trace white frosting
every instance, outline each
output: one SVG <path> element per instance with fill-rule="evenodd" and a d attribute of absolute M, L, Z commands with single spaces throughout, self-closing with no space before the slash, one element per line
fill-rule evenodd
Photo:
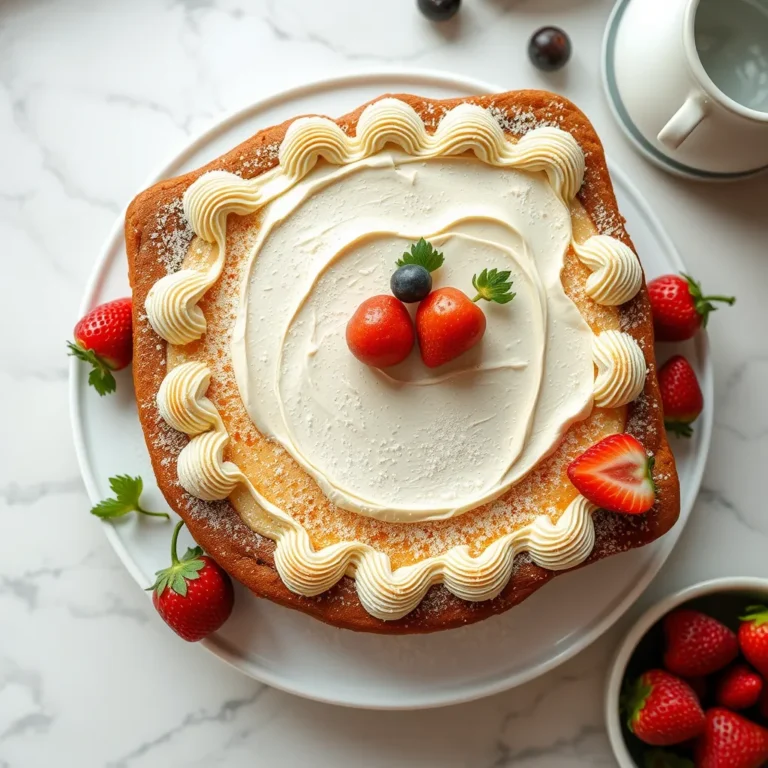
<path fill-rule="evenodd" d="M 636 399 L 643 390 L 647 371 L 645 357 L 636 340 L 627 333 L 613 330 L 607 330 L 594 337 L 593 352 L 594 360 L 597 370 L 594 391 L 595 403 L 598 407 L 613 408 L 625 405 Z"/>
<path fill-rule="evenodd" d="M 235 464 L 223 460 L 223 451 L 229 439 L 217 410 L 211 401 L 205 396 L 210 380 L 210 372 L 204 364 L 197 362 L 188 362 L 180 365 L 171 370 L 162 383 L 157 396 L 157 402 L 159 413 L 170 426 L 193 437 L 178 456 L 178 475 L 181 486 L 189 493 L 198 498 L 209 501 L 227 498 L 244 477 Z"/>
<path fill-rule="evenodd" d="M 592 335 L 559 284 L 559 266 L 572 235 L 566 206 L 582 186 L 584 157 L 573 137 L 555 128 L 537 128 L 513 144 L 486 110 L 463 104 L 448 113 L 432 136 L 412 108 L 396 99 L 383 99 L 364 110 L 353 138 L 324 117 L 294 120 L 282 142 L 279 167 L 250 181 L 220 171 L 203 175 L 186 191 L 184 210 L 196 234 L 218 246 L 214 264 L 165 277 L 152 288 L 145 305 L 152 327 L 167 341 L 181 346 L 203 335 L 206 324 L 197 302 L 218 278 L 225 261 L 226 217 L 266 208 L 249 279 L 245 280 L 233 351 L 238 383 L 258 427 L 281 440 L 333 499 L 367 514 L 399 510 L 392 519 L 426 519 L 451 514 L 500 494 L 550 450 L 571 422 L 588 414 L 591 398 Z M 215 407 L 205 396 L 210 374 L 199 362 L 175 367 L 158 393 L 158 408 L 168 423 L 193 437 L 178 461 L 180 483 L 191 494 L 207 500 L 226 498 L 239 483 L 245 483 L 278 531 L 275 564 L 288 588 L 305 595 L 319 595 L 346 574 L 355 576 L 361 602 L 373 616 L 394 620 L 413 610 L 433 583 L 441 582 L 463 600 L 486 600 L 498 595 L 510 577 L 515 553 L 526 550 L 539 565 L 556 570 L 584 562 L 593 547 L 592 506 L 579 496 L 554 525 L 545 514 L 526 527 L 495 541 L 476 558 L 464 546 L 393 572 L 386 556 L 359 542 L 342 542 L 315 552 L 305 529 L 259 494 L 233 463 L 222 460 L 228 437 Z M 408 362 L 384 373 L 358 366 L 350 383 L 349 355 L 341 362 L 334 337 L 344 337 L 334 325 L 348 318 L 350 297 L 387 291 L 381 281 L 406 242 L 428 233 L 453 257 L 434 277 L 464 285 L 474 270 L 497 264 L 513 271 L 517 296 L 512 305 L 487 307 L 489 329 L 482 346 L 482 361 L 469 353 L 438 374 L 419 372 Z M 412 472 L 398 459 L 388 493 L 359 468 L 318 464 L 333 458 L 337 447 L 325 452 L 322 421 L 341 417 L 350 459 L 367 441 L 354 431 L 361 410 L 369 415 L 382 466 L 387 468 L 392 439 L 406 452 L 411 442 L 385 433 L 396 402 L 401 426 L 410 428 L 416 407 L 450 390 L 455 396 L 441 408 L 457 420 L 455 434 L 438 434 L 430 417 L 420 447 L 438 446 L 437 457 L 451 467 L 435 503 L 419 486 L 432 472 Z M 587 291 L 598 303 L 622 303 L 637 282 L 624 245 L 611 238 L 591 239 L 575 250 L 593 271 Z M 627 394 L 616 362 L 605 364 L 606 392 Z M 265 304 L 270 289 L 284 300 Z M 471 150 L 485 165 L 460 157 Z M 311 215 L 320 200 L 327 217 Z M 284 261 L 274 260 L 282 236 Z M 320 156 L 329 163 L 310 174 Z M 335 183 L 354 173 L 354 185 Z M 493 404 L 478 419 L 488 396 Z M 393 143 L 405 151 L 382 150 Z M 487 165 L 511 169 L 493 173 Z M 466 422 L 474 404 L 475 422 Z M 304 213 L 304 228 L 294 223 Z M 271 252 L 273 272 L 266 275 Z"/>
<path fill-rule="evenodd" d="M 580 260 L 591 269 L 592 273 L 586 281 L 585 291 L 589 297 L 599 304 L 610 306 L 617 306 L 626 302 L 633 298 L 641 288 L 643 276 L 640 263 L 634 252 L 620 240 L 603 235 L 595 235 L 586 240 L 583 244 L 574 244 L 575 251 Z"/>
<path fill-rule="evenodd" d="M 543 176 L 509 170 L 503 174 L 491 166 L 466 158 L 415 160 L 407 155 L 385 151 L 343 167 L 318 169 L 263 210 L 258 239 L 251 254 L 232 338 L 232 362 L 241 397 L 259 433 L 279 441 L 335 504 L 351 511 L 393 522 L 445 519 L 497 498 L 553 450 L 572 423 L 591 412 L 593 389 L 592 331 L 564 291 L 560 275 L 571 238 L 570 213 Z M 433 275 L 433 287 L 462 286 L 471 291 L 472 276 L 489 267 L 510 270 L 516 297 L 508 306 L 484 304 L 488 326 L 482 344 L 434 372 L 424 366 L 417 352 L 386 373 L 362 364 L 348 352 L 343 328 L 362 300 L 387 291 L 396 259 L 422 234 L 445 253 L 445 264 Z"/>

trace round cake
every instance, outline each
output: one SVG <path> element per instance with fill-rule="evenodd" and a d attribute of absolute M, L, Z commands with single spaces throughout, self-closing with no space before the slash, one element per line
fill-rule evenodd
<path fill-rule="evenodd" d="M 554 93 L 524 91 L 470 99 L 433 101 L 407 95 L 385 96 L 338 120 L 311 115 L 265 130 L 203 169 L 157 185 L 135 199 L 126 217 L 126 238 L 134 297 L 134 373 L 141 420 L 160 488 L 199 542 L 226 570 L 257 594 L 341 627 L 378 632 L 422 632 L 459 626 L 508 609 L 562 571 L 650 542 L 670 528 L 680 511 L 677 479 L 661 416 L 650 317 L 642 270 L 616 206 L 600 142 L 582 112 Z M 401 363 L 369 366 L 352 354 L 344 331 L 360 304 L 389 292 L 393 271 L 428 248 L 434 295 L 459 289 L 478 299 L 504 284 L 501 302 L 482 302 L 482 340 L 443 364 L 430 366 L 422 337 Z M 624 433 L 632 435 L 652 459 L 655 500 L 642 515 L 601 510 L 569 480 L 568 467 L 601 439 Z M 421 335 L 417 301 L 402 310 Z"/>

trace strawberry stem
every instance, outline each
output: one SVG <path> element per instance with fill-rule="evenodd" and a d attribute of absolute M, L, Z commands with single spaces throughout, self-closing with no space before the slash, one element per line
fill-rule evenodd
<path fill-rule="evenodd" d="M 184 521 L 180 520 L 175 527 L 172 535 L 171 544 L 171 551 L 172 567 L 179 564 L 179 560 L 177 554 L 177 541 L 179 533 L 181 529 L 184 525 Z"/>
<path fill-rule="evenodd" d="M 155 512 L 147 510 L 143 508 L 138 504 L 136 511 L 144 515 L 163 518 L 170 520 L 170 514 L 163 512 Z"/>

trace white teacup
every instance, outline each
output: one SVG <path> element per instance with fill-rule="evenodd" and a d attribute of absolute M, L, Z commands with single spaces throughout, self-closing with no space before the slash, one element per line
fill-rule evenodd
<path fill-rule="evenodd" d="M 615 28 L 606 33 L 606 74 L 608 90 L 620 118 L 632 136 L 652 158 L 670 170 L 706 178 L 739 177 L 768 167 L 768 0 L 621 0 L 614 16 Z"/>

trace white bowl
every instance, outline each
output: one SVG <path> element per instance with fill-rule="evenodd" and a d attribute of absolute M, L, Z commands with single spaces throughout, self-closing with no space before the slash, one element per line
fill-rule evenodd
<path fill-rule="evenodd" d="M 631 755 L 625 740 L 619 703 L 623 680 L 628 665 L 639 644 L 648 632 L 670 611 L 690 601 L 711 596 L 743 594 L 742 608 L 746 605 L 751 595 L 751 602 L 755 603 L 755 597 L 768 602 L 768 579 L 752 577 L 727 577 L 706 581 L 686 588 L 667 597 L 647 610 L 637 621 L 621 643 L 610 667 L 606 688 L 605 703 L 605 716 L 608 735 L 615 757 L 620 768 L 638 768 L 638 764 Z"/>

